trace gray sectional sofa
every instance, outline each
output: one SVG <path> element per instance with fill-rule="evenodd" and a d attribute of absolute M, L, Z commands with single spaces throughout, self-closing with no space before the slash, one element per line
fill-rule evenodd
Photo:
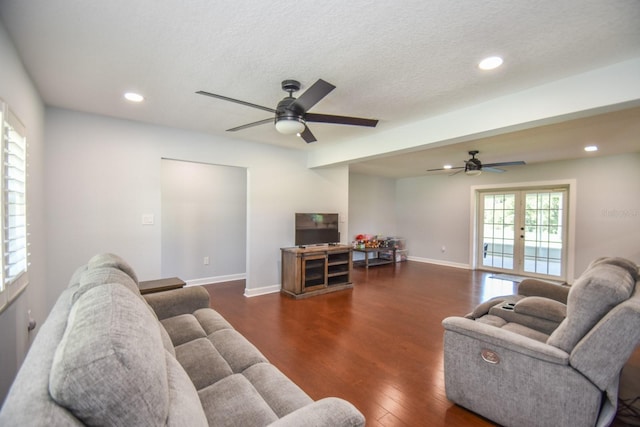
<path fill-rule="evenodd" d="M 0 412 L 0 425 L 37 425 L 206 426 L 362 426 L 365 418 L 351 403 L 338 398 L 327 398 L 314 401 L 274 366 L 218 313 L 209 307 L 209 293 L 201 287 L 191 287 L 141 296 L 138 290 L 135 272 L 123 259 L 111 254 L 96 255 L 74 273 L 69 286 L 61 295 L 38 334 L 16 378 Z"/>

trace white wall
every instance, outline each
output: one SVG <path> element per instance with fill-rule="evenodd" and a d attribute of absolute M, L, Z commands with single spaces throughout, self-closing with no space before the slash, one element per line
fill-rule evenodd
<path fill-rule="evenodd" d="M 163 159 L 161 165 L 161 277 L 180 277 L 189 284 L 204 284 L 245 278 L 246 268 L 246 255 L 247 171 L 243 168 L 215 165 L 210 164 Z"/>
<path fill-rule="evenodd" d="M 308 170 L 304 152 L 217 137 L 206 134 L 156 126 L 54 108 L 47 108 L 45 130 L 47 149 L 46 164 L 48 236 L 49 278 L 53 299 L 57 296 L 75 268 L 85 262 L 95 253 L 107 251 L 118 253 L 130 262 L 141 280 L 161 278 L 161 159 L 166 158 L 247 168 L 247 295 L 280 289 L 280 248 L 294 244 L 294 212 L 299 211 L 348 211 L 348 170 L 346 166 L 317 170 Z M 142 214 L 154 214 L 156 219 L 154 226 L 141 225 Z"/>
<path fill-rule="evenodd" d="M 359 174 L 349 173 L 349 228 L 351 232 L 346 242 L 351 242 L 356 234 L 368 234 L 390 236 L 396 236 L 396 210 L 395 203 L 396 183 L 395 179 Z"/>
<path fill-rule="evenodd" d="M 24 357 L 31 341 L 38 332 L 38 328 L 31 333 L 27 332 L 27 311 L 30 309 L 33 317 L 40 326 L 51 308 L 47 303 L 48 282 L 45 278 L 46 259 L 45 254 L 43 167 L 43 126 L 44 106 L 5 30 L 4 26 L 0 23 L 0 96 L 27 128 L 28 176 L 27 187 L 30 254 L 30 262 L 29 271 L 30 283 L 27 288 L 0 316 L 0 402 L 3 400 Z"/>
<path fill-rule="evenodd" d="M 602 256 L 623 256 L 640 264 L 640 152 L 624 155 L 523 166 L 502 174 L 484 173 L 477 177 L 469 177 L 462 174 L 418 177 L 398 180 L 396 189 L 398 234 L 406 236 L 409 256 L 467 267 L 471 262 L 469 258 L 470 236 L 470 195 L 472 186 L 494 184 L 498 185 L 560 180 L 576 180 L 576 210 L 572 213 L 575 223 L 575 278 L 579 275 L 594 258 Z M 445 253 L 440 252 L 443 245 L 447 248 Z"/>

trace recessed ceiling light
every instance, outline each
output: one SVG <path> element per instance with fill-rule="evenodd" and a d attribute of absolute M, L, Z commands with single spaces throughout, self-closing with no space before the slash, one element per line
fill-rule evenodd
<path fill-rule="evenodd" d="M 124 94 L 125 99 L 132 102 L 142 102 L 144 99 L 144 97 L 140 94 L 132 92 L 128 92 Z"/>
<path fill-rule="evenodd" d="M 452 167 L 452 165 L 448 164 L 447 164 L 443 166 L 443 169 L 451 169 Z"/>
<path fill-rule="evenodd" d="M 483 70 L 491 70 L 496 68 L 502 65 L 503 61 L 504 60 L 500 57 L 496 56 L 492 56 L 484 59 L 478 64 L 478 67 Z"/>
<path fill-rule="evenodd" d="M 583 151 L 590 152 L 598 151 L 598 147 L 594 145 L 589 145 L 591 146 L 585 146 Z"/>

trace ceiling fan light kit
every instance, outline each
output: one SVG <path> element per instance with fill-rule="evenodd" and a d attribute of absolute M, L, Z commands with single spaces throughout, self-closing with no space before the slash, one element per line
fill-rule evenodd
<path fill-rule="evenodd" d="M 268 123 L 275 122 L 276 131 L 283 134 L 296 134 L 302 138 L 308 143 L 315 142 L 316 138 L 307 126 L 310 122 L 371 127 L 375 127 L 379 120 L 361 118 L 313 113 L 307 111 L 316 104 L 333 90 L 335 86 L 323 80 L 319 79 L 298 98 L 293 98 L 293 93 L 299 90 L 301 86 L 297 80 L 282 80 L 282 89 L 289 94 L 279 102 L 276 109 L 266 107 L 204 91 L 199 91 L 195 93 L 263 110 L 274 114 L 275 119 L 266 119 L 232 128 L 226 131 L 236 131 Z"/>
<path fill-rule="evenodd" d="M 304 121 L 300 118 L 281 118 L 276 120 L 275 127 L 278 132 L 284 134 L 300 134 L 304 131 L 305 127 Z"/>

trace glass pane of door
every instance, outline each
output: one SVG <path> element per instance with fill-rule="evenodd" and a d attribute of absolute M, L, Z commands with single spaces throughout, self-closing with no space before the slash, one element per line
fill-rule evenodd
<path fill-rule="evenodd" d="M 564 227 L 565 201 L 565 191 L 537 191 L 525 193 L 525 205 L 524 246 L 524 259 L 523 272 L 561 277 L 563 273 L 562 268 L 563 262 L 565 226 Z"/>
<path fill-rule="evenodd" d="M 513 193 L 503 193 L 499 194 L 483 194 L 482 199 L 483 214 L 482 251 L 481 265 L 485 267 L 491 267 L 510 270 L 514 269 L 515 239 L 516 221 L 515 212 L 515 206 L 516 195 Z"/>

